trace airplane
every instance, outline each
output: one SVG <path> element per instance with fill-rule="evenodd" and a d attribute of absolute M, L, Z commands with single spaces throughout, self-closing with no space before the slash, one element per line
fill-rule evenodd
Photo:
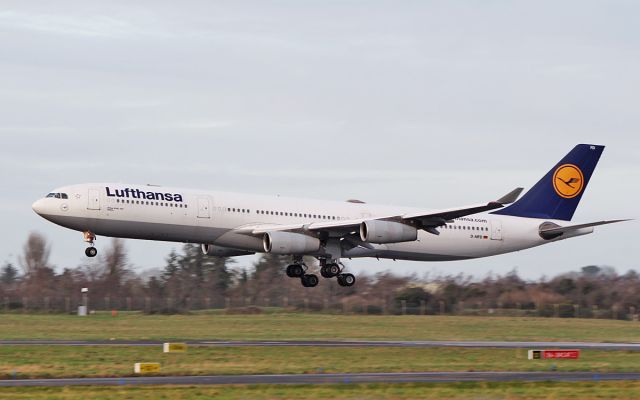
<path fill-rule="evenodd" d="M 83 233 L 84 240 L 90 244 L 85 251 L 87 257 L 96 257 L 97 251 L 94 245 L 97 235 L 124 238 L 193 243 L 199 243 L 205 255 L 227 257 L 264 253 L 291 256 L 293 261 L 286 269 L 287 276 L 299 279 L 304 287 L 315 287 L 320 280 L 303 261 L 303 255 L 319 259 L 321 277 L 335 278 L 340 286 L 353 286 L 356 280 L 353 274 L 345 272 L 341 259 L 370 257 L 399 260 L 428 261 L 446 261 L 479 258 L 517 251 L 591 233 L 595 227 L 627 220 L 613 220 L 574 224 L 570 222 L 604 148 L 600 145 L 578 144 L 519 199 L 523 188 L 517 188 L 497 200 L 473 205 L 437 210 L 367 204 L 358 200 L 330 201 L 183 189 L 150 185 L 138 185 L 114 183 L 94 183 L 73 185 L 57 188 L 32 204 L 33 210 L 48 221 Z"/>

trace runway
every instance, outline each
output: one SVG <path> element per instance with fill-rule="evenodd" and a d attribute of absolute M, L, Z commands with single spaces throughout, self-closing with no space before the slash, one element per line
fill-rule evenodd
<path fill-rule="evenodd" d="M 610 343 L 588 342 L 540 342 L 518 341 L 362 341 L 356 340 L 334 341 L 323 341 L 307 340 L 293 341 L 289 340 L 279 341 L 236 341 L 214 340 L 190 340 L 168 339 L 164 341 L 156 340 L 27 340 L 0 340 L 0 346 L 25 346 L 35 345 L 58 346 L 158 346 L 165 342 L 181 342 L 193 346 L 228 347 L 289 347 L 293 346 L 316 347 L 446 347 L 469 348 L 524 348 L 528 349 L 545 348 L 568 349 L 617 350 L 640 351 L 640 343 Z"/>
<path fill-rule="evenodd" d="M 108 386 L 131 385 L 202 385 L 283 384 L 287 385 L 300 384 L 341 384 L 364 383 L 430 383 L 482 381 L 489 382 L 506 382 L 510 381 L 529 382 L 552 381 L 559 382 L 640 380 L 640 373 L 604 373 L 582 372 L 418 372 L 416 373 L 363 373 L 341 374 L 303 374 L 281 375 L 225 375 L 191 376 L 142 377 L 102 378 L 33 379 L 17 380 L 0 380 L 0 387 L 13 387 L 36 386 L 50 387 L 57 386 Z"/>

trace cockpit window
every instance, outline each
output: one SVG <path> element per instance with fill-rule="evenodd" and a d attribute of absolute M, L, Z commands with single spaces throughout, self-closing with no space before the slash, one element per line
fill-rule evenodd
<path fill-rule="evenodd" d="M 68 199 L 68 195 L 65 193 L 51 193 L 47 194 L 46 198 L 53 198 L 64 199 Z"/>

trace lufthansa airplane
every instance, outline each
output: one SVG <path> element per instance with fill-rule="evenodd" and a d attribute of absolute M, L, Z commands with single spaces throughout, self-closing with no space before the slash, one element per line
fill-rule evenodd
<path fill-rule="evenodd" d="M 302 256 L 313 256 L 319 260 L 322 278 L 336 277 L 340 286 L 352 286 L 356 280 L 352 274 L 343 272 L 342 258 L 372 257 L 399 260 L 434 261 L 463 260 L 512 252 L 591 233 L 594 226 L 623 221 L 615 220 L 575 224 L 570 222 L 604 148 L 599 145 L 580 144 L 575 147 L 518 201 L 522 188 L 518 188 L 497 200 L 475 205 L 436 210 L 374 205 L 355 200 L 339 202 L 183 189 L 157 186 L 110 183 L 79 184 L 58 188 L 33 204 L 32 209 L 45 219 L 64 227 L 83 232 L 84 240 L 91 245 L 84 251 L 89 258 L 98 254 L 94 244 L 97 235 L 126 238 L 194 243 L 202 243 L 202 251 L 207 255 L 225 257 L 253 254 L 257 252 L 292 256 L 292 264 L 285 269 L 288 277 L 300 279 L 303 286 L 312 288 L 318 284 L 318 276 L 309 272 Z"/>

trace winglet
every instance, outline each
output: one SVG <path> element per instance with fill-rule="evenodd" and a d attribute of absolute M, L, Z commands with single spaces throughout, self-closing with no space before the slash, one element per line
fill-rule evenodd
<path fill-rule="evenodd" d="M 505 204 L 510 204 L 515 202 L 519 197 L 523 190 L 523 188 L 522 187 L 518 187 L 502 197 L 496 201 L 496 203 Z"/>

